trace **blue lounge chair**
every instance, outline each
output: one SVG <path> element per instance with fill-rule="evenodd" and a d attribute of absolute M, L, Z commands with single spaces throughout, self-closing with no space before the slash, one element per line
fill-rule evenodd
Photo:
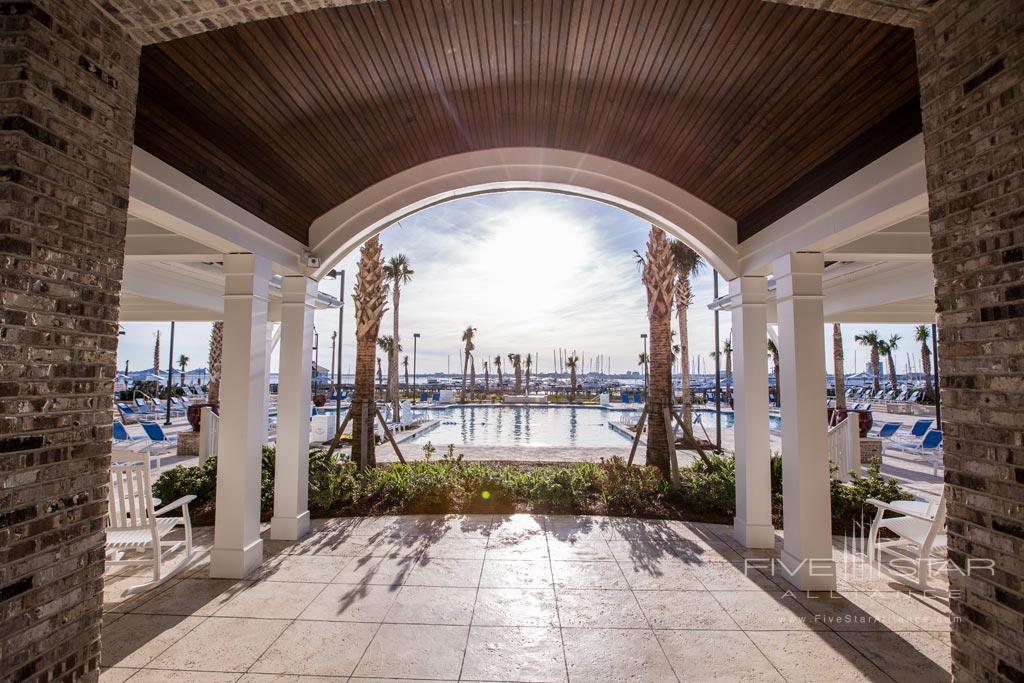
<path fill-rule="evenodd" d="M 630 396 L 627 392 L 623 392 L 622 391 L 620 401 L 621 399 L 621 403 L 625 404 L 629 404 L 630 402 Z"/>
<path fill-rule="evenodd" d="M 927 433 L 934 420 L 930 419 L 920 419 L 915 422 L 908 435 L 900 440 L 905 443 L 912 443 L 923 438 Z"/>
<path fill-rule="evenodd" d="M 879 430 L 875 436 L 879 438 L 887 439 L 890 438 L 902 427 L 902 423 L 898 422 L 887 422 L 882 424 Z"/>
<path fill-rule="evenodd" d="M 112 437 L 115 444 L 121 447 L 129 447 L 141 441 L 147 440 L 145 436 L 132 436 L 127 430 L 125 426 L 121 421 L 115 420 L 112 425 Z"/>
<path fill-rule="evenodd" d="M 643 393 L 639 392 L 634 393 L 634 402 L 638 404 L 640 404 L 644 403 Z"/>
<path fill-rule="evenodd" d="M 939 461 L 941 458 L 941 450 L 943 435 L 941 430 L 934 429 L 927 432 L 922 440 L 918 443 L 906 443 L 899 446 L 899 449 L 908 454 L 920 454 L 929 461 L 933 470 L 933 476 L 937 476 L 937 469 Z"/>
<path fill-rule="evenodd" d="M 440 392 L 434 392 L 432 398 L 432 402 L 436 403 L 440 403 Z"/>
<path fill-rule="evenodd" d="M 135 421 L 139 421 L 139 416 L 136 410 L 128 404 L 123 402 L 116 402 L 116 406 L 121 416 L 123 422 L 126 423 L 131 420 Z"/>
<path fill-rule="evenodd" d="M 141 398 L 136 398 L 135 401 L 136 407 L 136 411 L 139 421 L 150 421 L 155 420 L 156 415 L 145 400 Z"/>
<path fill-rule="evenodd" d="M 155 453 L 153 451 L 159 449 L 177 445 L 177 434 L 167 435 L 158 422 L 146 422 L 141 424 L 150 442 L 149 449 L 151 460 L 155 459 L 158 468 L 160 465 L 160 457 L 159 452 Z"/>
<path fill-rule="evenodd" d="M 428 392 L 424 391 L 420 393 L 420 399 L 419 397 L 420 402 L 426 402 L 429 400 L 428 397 L 429 396 Z"/>

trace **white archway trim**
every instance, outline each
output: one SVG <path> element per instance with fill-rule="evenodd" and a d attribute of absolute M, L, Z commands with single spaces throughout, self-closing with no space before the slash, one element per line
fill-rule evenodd
<path fill-rule="evenodd" d="M 610 159 L 571 151 L 542 148 L 499 148 L 455 155 L 428 162 L 399 173 L 366 189 L 314 221 L 310 230 L 310 247 L 322 262 L 312 277 L 319 278 L 366 239 L 405 217 L 431 205 L 474 194 L 515 190 L 544 190 L 592 198 L 624 209 L 665 230 L 700 253 L 727 279 L 737 274 L 736 221 L 675 185 L 646 172 Z"/>

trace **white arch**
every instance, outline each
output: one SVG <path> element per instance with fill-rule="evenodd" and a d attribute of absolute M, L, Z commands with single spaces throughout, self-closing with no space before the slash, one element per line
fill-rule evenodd
<path fill-rule="evenodd" d="M 541 148 L 499 148 L 455 155 L 427 162 L 394 175 L 368 188 L 315 220 L 310 227 L 310 250 L 322 260 L 312 277 L 319 279 L 366 239 L 405 217 L 426 207 L 457 198 L 482 193 L 515 190 L 544 190 L 587 197 L 622 208 L 665 230 L 697 251 L 728 280 L 737 276 L 736 221 L 673 184 L 634 167 L 606 158 L 569 151 Z"/>

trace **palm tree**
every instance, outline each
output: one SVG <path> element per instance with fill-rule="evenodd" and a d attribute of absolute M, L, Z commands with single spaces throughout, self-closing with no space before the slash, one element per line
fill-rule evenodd
<path fill-rule="evenodd" d="M 475 399 L 476 376 L 475 369 L 475 357 L 470 356 L 470 398 Z"/>
<path fill-rule="evenodd" d="M 476 348 L 473 343 L 473 339 L 476 330 L 471 326 L 467 326 L 462 335 L 462 341 L 465 343 L 464 350 L 462 388 L 462 400 L 465 401 L 467 396 L 467 379 L 472 351 Z"/>
<path fill-rule="evenodd" d="M 781 387 L 780 364 L 780 359 L 779 350 L 775 342 L 770 337 L 767 341 L 767 348 L 773 364 L 773 372 L 776 380 L 775 397 L 777 406 L 781 406 Z"/>
<path fill-rule="evenodd" d="M 671 249 L 664 232 L 652 225 L 647 244 L 646 256 L 642 260 L 642 280 L 647 292 L 650 354 L 648 397 L 647 444 L 646 464 L 658 467 L 666 477 L 670 474 L 668 443 L 671 427 L 666 422 L 664 408 L 671 405 L 671 318 L 675 275 L 676 271 Z"/>
<path fill-rule="evenodd" d="M 574 400 L 576 396 L 577 388 L 577 370 L 578 358 L 574 352 L 572 355 L 565 359 L 565 364 L 570 370 L 570 375 L 571 397 Z"/>
<path fill-rule="evenodd" d="M 390 285 L 392 300 L 392 319 L 393 325 L 392 336 L 397 350 L 401 352 L 399 329 L 399 312 L 401 285 L 409 283 L 414 272 L 410 266 L 410 262 L 405 254 L 399 254 L 390 258 L 384 267 L 385 278 Z M 389 356 L 388 391 L 392 404 L 392 415 L 399 415 L 400 396 L 398 382 L 398 351 Z"/>
<path fill-rule="evenodd" d="M 409 359 L 408 355 L 404 355 L 402 363 L 404 371 L 404 376 L 406 391 L 408 393 L 411 387 L 409 380 Z"/>
<path fill-rule="evenodd" d="M 870 349 L 870 361 L 873 375 L 872 384 L 872 393 L 876 394 L 880 388 L 879 378 L 881 374 L 880 353 L 884 343 L 879 336 L 877 330 L 871 330 L 855 336 L 855 341 Z"/>
<path fill-rule="evenodd" d="M 219 404 L 219 391 L 221 375 L 221 370 L 223 346 L 223 321 L 215 321 L 212 325 L 209 345 L 208 368 L 210 376 L 207 393 L 207 401 L 214 404 Z"/>
<path fill-rule="evenodd" d="M 155 342 L 154 340 L 153 363 L 153 374 L 159 375 L 160 371 L 160 342 L 161 334 L 158 329 L 154 334 Z"/>
<path fill-rule="evenodd" d="M 897 334 L 892 334 L 887 341 L 883 341 L 883 347 L 879 350 L 886 356 L 888 375 L 889 373 L 890 388 L 894 391 L 898 391 L 899 386 L 894 359 L 894 352 L 898 349 L 898 345 L 901 340 L 901 336 Z"/>
<path fill-rule="evenodd" d="M 178 361 L 178 365 L 180 369 L 181 373 L 181 379 L 180 384 L 183 388 L 185 384 L 185 371 L 187 367 L 190 362 L 190 357 L 184 354 L 180 354 Z"/>
<path fill-rule="evenodd" d="M 392 408 L 394 411 L 394 396 L 392 386 L 397 390 L 397 358 L 402 349 L 399 344 L 396 349 L 393 336 L 385 335 L 378 338 L 377 343 L 380 350 L 386 354 L 389 370 L 387 386 L 387 399 L 393 403 Z M 378 358 L 378 382 L 383 385 L 383 379 L 380 367 L 380 361 Z M 392 359 L 395 359 L 395 371 L 394 379 L 392 376 Z M 393 384 L 392 379 L 395 380 Z M 399 413 L 392 413 L 396 415 Z"/>
<path fill-rule="evenodd" d="M 732 380 L 732 358 L 733 348 L 731 343 L 731 339 L 726 339 L 723 344 L 723 352 L 725 356 L 725 375 L 727 379 Z"/>
<path fill-rule="evenodd" d="M 503 383 L 502 370 L 502 358 L 500 355 L 496 355 L 493 362 L 496 369 L 497 375 L 497 380 L 499 396 L 502 392 Z"/>
<path fill-rule="evenodd" d="M 510 363 L 512 364 L 514 372 L 514 392 L 517 396 L 520 392 L 522 386 L 521 381 L 521 354 L 508 353 L 507 357 Z"/>
<path fill-rule="evenodd" d="M 700 255 L 678 240 L 671 240 L 670 244 L 676 271 L 675 294 L 675 303 L 680 335 L 679 350 L 684 424 L 690 424 L 692 419 L 692 402 L 690 378 L 688 340 L 688 309 L 693 300 L 692 280 L 702 268 L 704 263 Z"/>
<path fill-rule="evenodd" d="M 380 357 L 376 357 L 377 375 L 377 384 L 379 388 L 383 395 L 385 391 L 382 369 L 381 361 Z"/>
<path fill-rule="evenodd" d="M 925 396 L 928 400 L 933 398 L 932 370 L 931 359 L 931 351 L 928 344 L 930 337 L 930 331 L 927 325 L 919 325 L 915 327 L 915 340 L 920 343 L 921 347 L 920 352 L 925 385 Z"/>
<path fill-rule="evenodd" d="M 840 323 L 833 323 L 833 361 L 834 365 L 835 405 L 837 411 L 846 411 L 845 383 L 845 369 L 842 332 Z"/>
<path fill-rule="evenodd" d="M 525 380 L 526 394 L 529 395 L 530 387 L 530 379 L 532 364 L 532 357 L 529 353 L 526 358 L 525 365 Z"/>
<path fill-rule="evenodd" d="M 361 248 L 355 287 L 353 294 L 357 342 L 353 400 L 350 409 L 352 416 L 352 456 L 354 461 L 361 464 L 362 451 L 365 447 L 367 467 L 376 466 L 372 421 L 374 414 L 372 406 L 374 399 L 374 368 L 378 335 L 381 321 L 387 307 L 387 286 L 379 237 L 373 236 Z M 366 421 L 368 438 L 364 444 L 362 437 L 364 420 Z"/>
<path fill-rule="evenodd" d="M 489 394 L 489 362 L 485 359 L 483 362 L 484 375 L 485 383 L 485 393 Z M 486 401 L 486 395 L 485 398 Z"/>

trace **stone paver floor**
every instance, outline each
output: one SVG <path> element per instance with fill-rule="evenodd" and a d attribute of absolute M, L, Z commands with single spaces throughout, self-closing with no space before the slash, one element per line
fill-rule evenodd
<path fill-rule="evenodd" d="M 298 542 L 265 541 L 265 563 L 257 575 L 246 581 L 208 579 L 206 563 L 213 530 L 197 529 L 198 556 L 182 575 L 142 595 L 125 598 L 122 590 L 145 579 L 124 571 L 106 576 L 101 680 L 201 682 L 427 680 L 532 681 L 817 680 L 928 681 L 949 679 L 949 610 L 943 598 L 923 595 L 871 571 L 836 544 L 840 589 L 832 595 L 799 593 L 767 569 L 777 551 L 745 551 L 732 540 L 729 527 L 721 525 L 593 517 L 466 515 L 316 520 L 312 534 Z M 760 568 L 745 566 L 745 556 Z"/>

